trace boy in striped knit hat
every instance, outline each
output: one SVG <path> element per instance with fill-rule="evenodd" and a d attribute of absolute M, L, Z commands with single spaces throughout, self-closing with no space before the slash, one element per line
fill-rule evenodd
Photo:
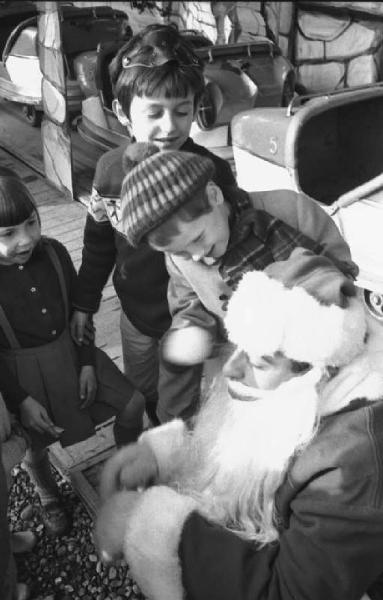
<path fill-rule="evenodd" d="M 222 324 L 228 300 L 244 272 L 251 270 L 262 270 L 273 262 L 287 259 L 295 247 L 301 246 L 319 254 L 325 254 L 338 264 L 343 272 L 353 277 L 357 274 L 357 267 L 350 259 L 349 249 L 331 220 L 317 204 L 306 196 L 283 190 L 250 194 L 233 186 L 222 189 L 213 183 L 214 165 L 210 158 L 172 150 L 160 151 L 154 144 L 133 144 L 125 151 L 124 162 L 127 173 L 121 190 L 122 216 L 122 228 L 130 245 L 135 246 L 144 241 L 155 250 L 166 252 L 166 265 L 170 275 L 168 298 L 173 323 L 163 342 L 163 355 L 168 364 L 189 365 L 201 363 L 211 356 L 215 343 L 224 340 Z"/>

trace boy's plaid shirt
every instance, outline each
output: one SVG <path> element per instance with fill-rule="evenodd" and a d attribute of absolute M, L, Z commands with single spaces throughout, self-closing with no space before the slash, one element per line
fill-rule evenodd
<path fill-rule="evenodd" d="M 244 273 L 253 270 L 262 270 L 271 263 L 287 259 L 294 248 L 299 247 L 307 248 L 317 254 L 321 254 L 324 249 L 322 245 L 284 222 L 264 211 L 253 208 L 247 195 L 241 196 L 235 199 L 235 203 L 231 202 L 233 213 L 231 220 L 231 233 L 228 247 L 219 267 L 220 272 L 224 280 L 231 288 L 235 288 Z"/>

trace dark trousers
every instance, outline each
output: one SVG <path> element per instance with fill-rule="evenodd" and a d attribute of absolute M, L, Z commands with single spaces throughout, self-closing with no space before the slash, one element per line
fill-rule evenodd
<path fill-rule="evenodd" d="M 124 367 L 125 374 L 143 394 L 147 405 L 156 406 L 156 412 L 160 422 L 166 422 L 177 417 L 187 420 L 197 412 L 199 405 L 201 387 L 202 365 L 190 367 L 179 367 L 173 368 L 168 366 L 161 360 L 160 351 L 160 342 L 156 339 L 142 334 L 129 320 L 121 310 L 121 333 Z"/>

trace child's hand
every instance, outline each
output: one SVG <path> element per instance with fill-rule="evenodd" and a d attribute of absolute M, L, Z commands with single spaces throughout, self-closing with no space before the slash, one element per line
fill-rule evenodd
<path fill-rule="evenodd" d="M 197 326 L 191 326 L 186 328 L 170 331 L 166 336 L 162 346 L 162 354 L 164 359 L 168 362 L 181 365 L 194 365 L 204 362 L 211 354 L 213 346 L 213 340 L 211 334 L 206 330 Z"/>
<path fill-rule="evenodd" d="M 20 404 L 20 418 L 22 425 L 28 429 L 32 429 L 42 434 L 47 433 L 56 438 L 60 436 L 64 429 L 56 426 L 51 420 L 45 408 L 40 403 L 30 396 L 29 396 Z"/>
<path fill-rule="evenodd" d="M 84 409 L 90 406 L 94 402 L 97 390 L 97 380 L 94 366 L 87 365 L 82 367 L 79 378 L 79 390 L 80 398 L 82 401 L 80 408 Z"/>
<path fill-rule="evenodd" d="M 70 325 L 71 334 L 73 339 L 77 345 L 81 345 L 83 343 L 87 344 L 94 341 L 94 327 L 88 313 L 82 311 L 74 310 Z"/>

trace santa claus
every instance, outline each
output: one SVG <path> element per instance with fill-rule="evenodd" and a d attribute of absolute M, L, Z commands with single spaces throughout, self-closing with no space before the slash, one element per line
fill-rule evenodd
<path fill-rule="evenodd" d="M 179 419 L 144 433 L 138 442 L 121 450 L 107 463 L 101 479 L 101 504 L 95 532 L 101 555 L 106 561 L 123 555 L 143 592 L 152 600 L 308 600 L 358 600 L 368 591 L 372 598 L 383 598 L 379 593 L 379 579 L 383 571 L 383 379 L 378 357 L 371 350 L 363 306 L 357 298 L 354 285 L 327 258 L 296 248 L 288 260 L 272 264 L 263 272 L 246 273 L 229 302 L 225 324 L 229 338 L 237 348 L 198 416 L 192 431 Z"/>

